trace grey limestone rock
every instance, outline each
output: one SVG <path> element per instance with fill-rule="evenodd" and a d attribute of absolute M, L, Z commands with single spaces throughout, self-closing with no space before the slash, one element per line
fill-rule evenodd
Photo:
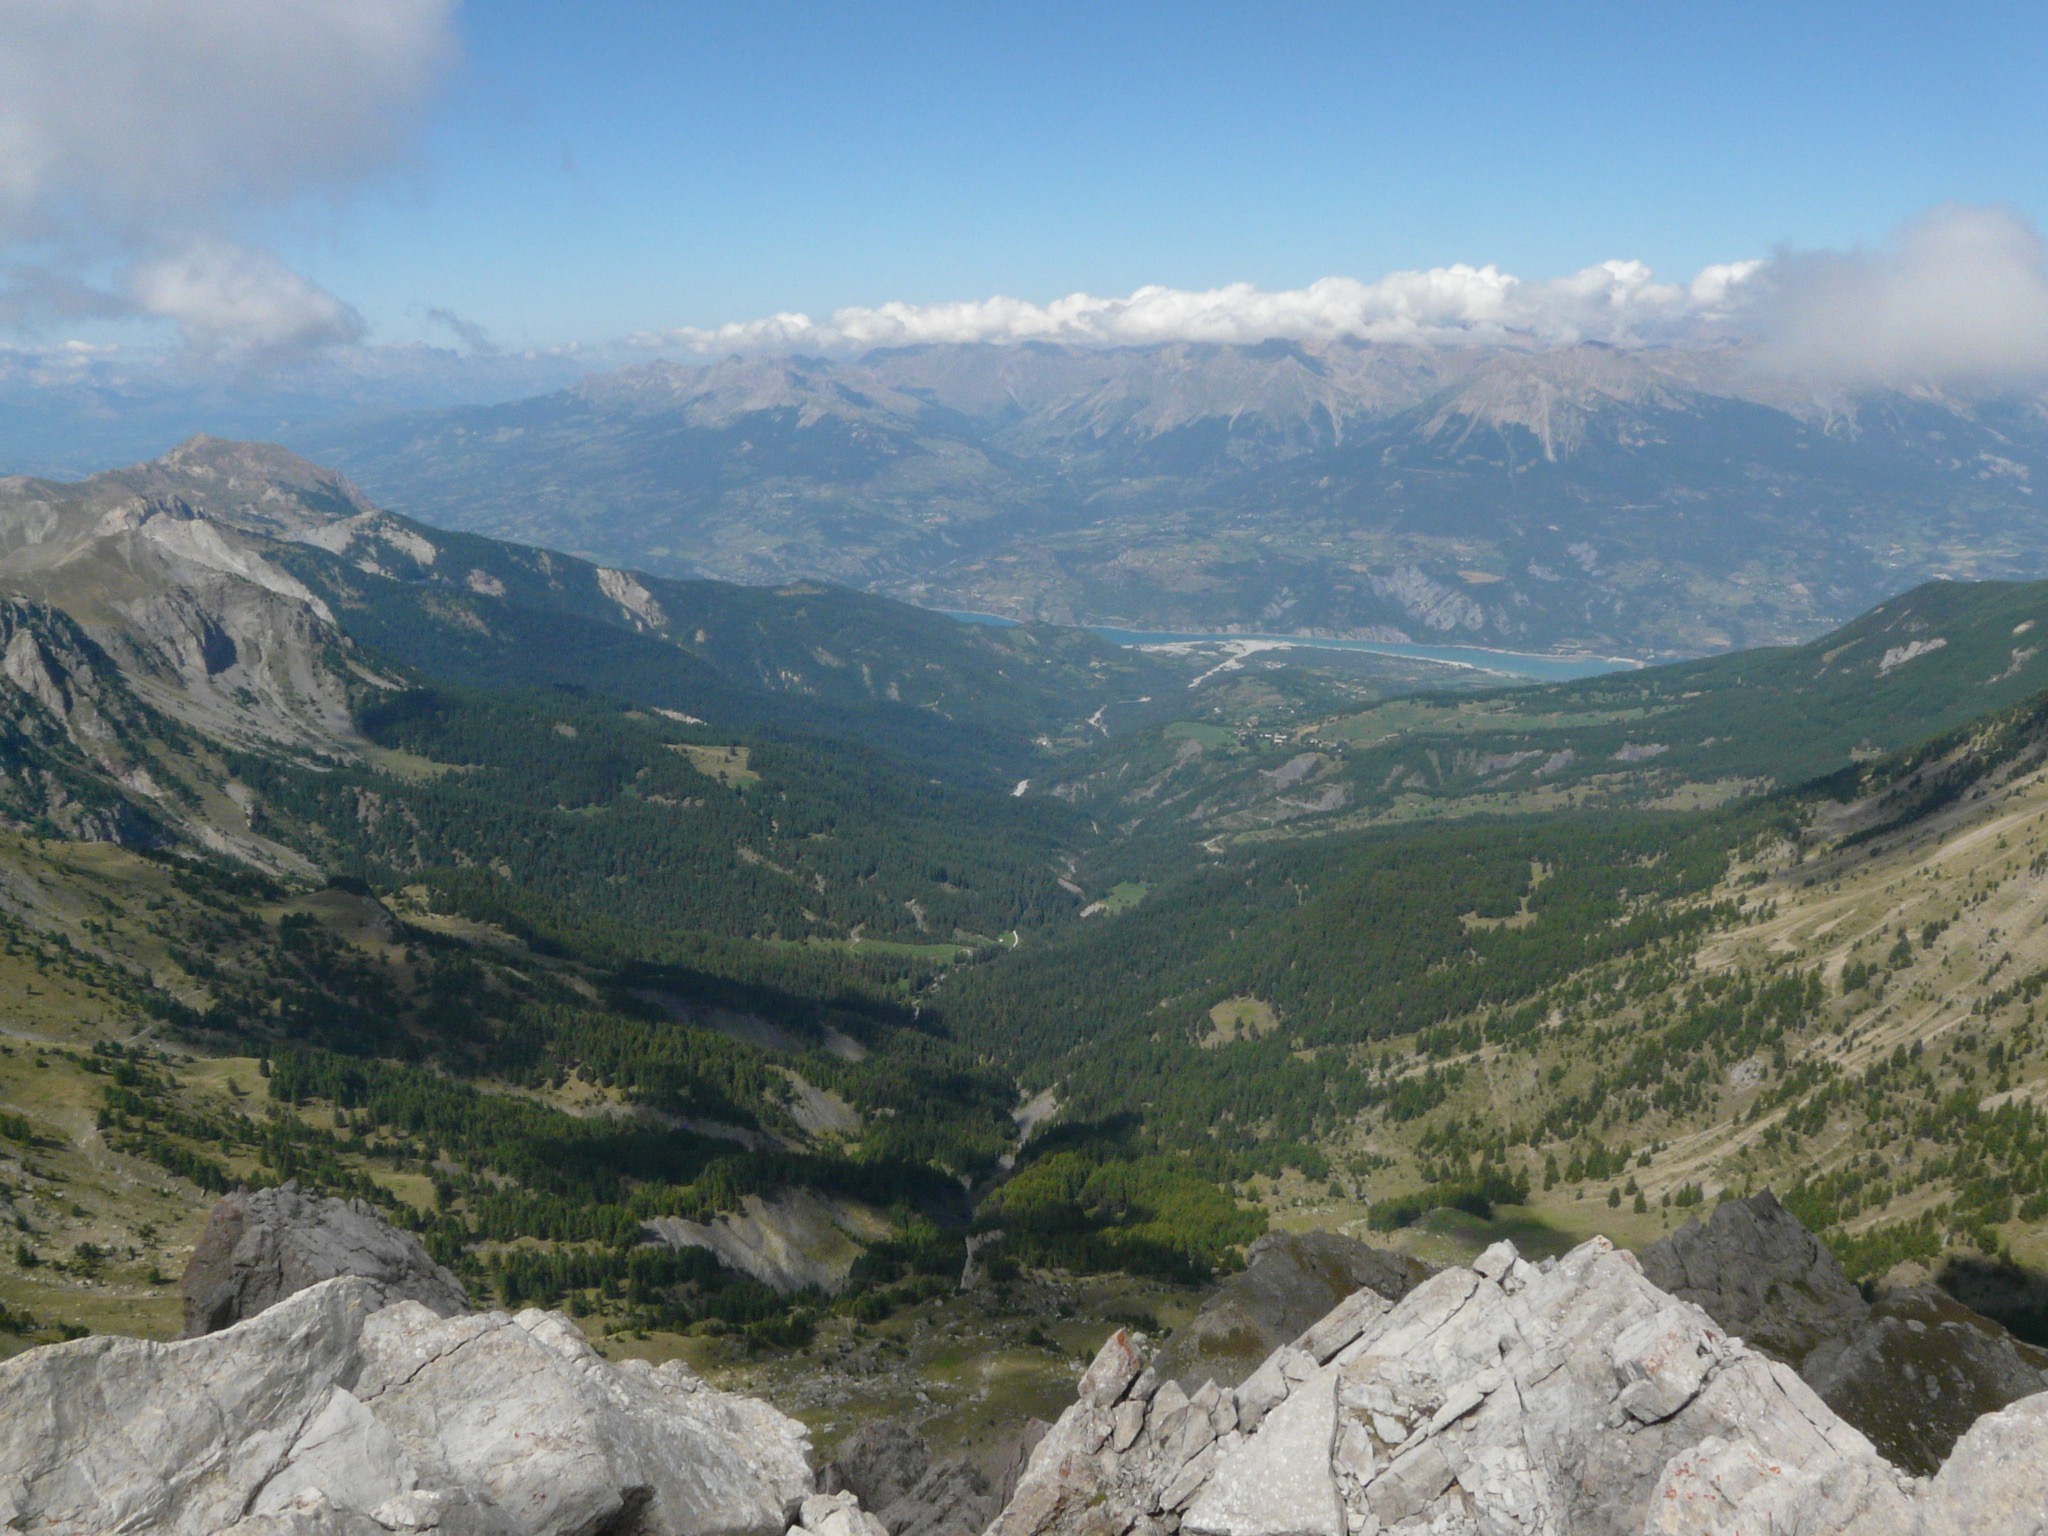
<path fill-rule="evenodd" d="M 2013 1338 L 2005 1329 L 1967 1308 L 1931 1284 L 1880 1292 L 1864 1320 L 1843 1340 L 1822 1342 L 1803 1362 L 1799 1371 L 1831 1407 L 1862 1429 L 1888 1459 L 1916 1474 L 1932 1474 L 1978 1417 L 2048 1389 L 2048 1354 Z"/>
<path fill-rule="evenodd" d="M 443 1317 L 469 1310 L 469 1299 L 455 1276 L 429 1256 L 416 1237 L 390 1226 L 365 1202 L 308 1196 L 292 1181 L 280 1187 L 230 1194 L 215 1205 L 181 1281 L 185 1338 L 199 1337 L 252 1317 L 292 1295 L 322 1281 L 353 1275 L 369 1282 L 378 1305 L 413 1299 Z"/>
<path fill-rule="evenodd" d="M 1759 1349 L 1796 1364 L 1824 1340 L 1842 1337 L 1863 1320 L 1869 1306 L 1826 1247 L 1767 1190 L 1748 1199 L 1723 1201 L 1705 1222 L 1694 1220 L 1641 1252 L 1642 1272 L 1662 1290 L 1702 1308 L 1724 1328 Z"/>
<path fill-rule="evenodd" d="M 711 1390 L 679 1364 L 608 1363 L 558 1313 L 437 1315 L 416 1301 L 383 1307 L 373 1282 L 346 1276 L 297 1292 L 246 1322 L 200 1338 L 172 1343 L 100 1337 L 37 1349 L 0 1364 L 0 1527 L 69 1536 L 118 1530 L 176 1536 L 368 1536 L 395 1531 L 438 1531 L 450 1536 L 574 1536 L 630 1531 L 637 1536 L 781 1536 L 811 1485 L 807 1431 L 761 1402 Z M 816 1536 L 876 1536 L 859 1523 L 816 1531 Z"/>
<path fill-rule="evenodd" d="M 1505 1244 L 1429 1279 L 1400 1300 L 1349 1303 L 1271 1357 L 1236 1391 L 1209 1385 L 1192 1398 L 1170 1379 L 1147 1396 L 1127 1338 L 1112 1339 L 1089 1372 L 1090 1386 L 1040 1443 L 988 1536 L 1761 1536 L 2043 1536 L 2048 1499 L 2048 1394 L 1981 1419 L 1930 1485 L 1890 1464 L 1791 1369 L 1732 1337 L 1698 1306 L 1660 1291 L 1633 1257 L 1596 1238 L 1560 1259 L 1532 1266 Z"/>
<path fill-rule="evenodd" d="M 1931 1480 L 1921 1500 L 1913 1536 L 2048 1536 L 2048 1394 L 2037 1394 L 1980 1419 L 1957 1443 L 1952 1455 Z"/>
<path fill-rule="evenodd" d="M 905 1496 L 931 1468 L 931 1454 L 925 1441 L 909 1426 L 898 1420 L 876 1420 L 863 1426 L 841 1446 L 834 1458 L 819 1470 L 819 1487 L 825 1492 L 851 1491 L 868 1510 L 879 1511 Z"/>
<path fill-rule="evenodd" d="M 1222 1461 L 1185 1517 L 1188 1529 L 1228 1531 L 1246 1536 L 1346 1536 L 1346 1512 L 1329 1469 L 1337 1422 L 1334 1373 L 1322 1372 L 1299 1387 L 1263 1421 L 1258 1432 L 1233 1455 Z"/>
<path fill-rule="evenodd" d="M 999 1501 L 987 1478 L 973 1466 L 958 1459 L 934 1462 L 906 1494 L 878 1511 L 877 1517 L 890 1536 L 978 1536 L 998 1510 Z"/>
<path fill-rule="evenodd" d="M 1675 1295 L 1696 1303 L 1727 1331 L 1792 1364 L 1834 1412 L 1856 1425 L 1894 1465 L 1921 1476 L 1934 1471 L 1977 1417 L 2048 1388 L 2048 1354 L 2016 1340 L 1999 1324 L 1978 1314 L 1929 1283 L 1880 1291 L 1871 1302 L 1849 1281 L 1826 1247 L 1768 1192 L 1722 1204 L 1705 1224 L 1695 1220 L 1641 1253 L 1645 1276 Z"/>
<path fill-rule="evenodd" d="M 1396 1301 L 1428 1276 L 1431 1267 L 1421 1261 L 1330 1232 L 1271 1233 L 1252 1244 L 1245 1269 L 1223 1281 L 1195 1318 L 1172 1335 L 1160 1352 L 1156 1368 L 1190 1390 L 1209 1379 L 1234 1387 L 1273 1352 L 1362 1288 Z"/>
<path fill-rule="evenodd" d="M 1043 1419 L 1032 1417 L 1025 1424 L 1011 1462 L 1005 1469 L 999 1490 L 999 1506 L 1007 1505 L 1013 1497 L 1037 1449 L 1054 1426 Z"/>
<path fill-rule="evenodd" d="M 864 1510 L 859 1499 L 849 1491 L 808 1495 L 801 1502 L 795 1524 L 791 1528 L 789 1536 L 802 1532 L 807 1536 L 888 1536 L 886 1529 L 876 1516 Z"/>

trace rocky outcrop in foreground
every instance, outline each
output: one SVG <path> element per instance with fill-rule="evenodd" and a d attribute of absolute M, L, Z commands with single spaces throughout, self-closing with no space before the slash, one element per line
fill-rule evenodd
<path fill-rule="evenodd" d="M 989 1536 L 1451 1536 L 2041 1536 L 2048 1523 L 2048 1396 L 2037 1396 L 1979 1421 L 1929 1483 L 1889 1465 L 1862 1434 L 1834 1414 L 1793 1370 L 1728 1335 L 1702 1310 L 1651 1285 L 1635 1258 L 1599 1239 L 1535 1266 L 1501 1243 L 1466 1268 L 1445 1269 L 1395 1303 L 1362 1289 L 1231 1390 L 1210 1382 L 1191 1396 L 1151 1367 L 1124 1333 L 1110 1339 L 1082 1379 L 1078 1400 L 1040 1444 Z"/>
<path fill-rule="evenodd" d="M 1645 1277 L 1672 1294 L 1702 1307 L 1720 1326 L 1793 1366 L 1831 1408 L 1868 1436 L 1887 1459 L 1913 1473 L 1932 1474 L 1978 1417 L 2048 1389 L 2048 1356 L 1954 1299 L 1921 1274 L 1912 1282 L 1884 1286 L 1868 1301 L 1821 1242 L 1767 1191 L 1747 1199 L 1722 1203 L 1705 1223 L 1694 1220 L 1642 1252 Z"/>
<path fill-rule="evenodd" d="M 1733 1337 L 1700 1307 L 1656 1287 L 1634 1257 L 1598 1240 L 1534 1265 L 1503 1243 L 1393 1299 L 1361 1287 L 1232 1388 L 1208 1379 L 1190 1393 L 1119 1332 L 1082 1376 L 1075 1404 L 1036 1442 L 986 1536 L 2048 1536 L 2048 1392 L 1977 1418 L 1928 1480 L 1892 1465 L 1793 1370 Z M 933 1464 L 925 1445 L 901 1427 L 870 1426 L 814 1485 L 806 1430 L 761 1401 L 712 1390 L 681 1364 L 609 1363 L 558 1313 L 439 1315 L 417 1300 L 385 1301 L 380 1281 L 347 1275 L 300 1289 L 229 1329 L 174 1343 L 98 1337 L 33 1350 L 0 1364 L 0 1527 L 51 1536 L 114 1532 L 209 1536 L 969 1536 L 993 1505 L 986 1482 L 957 1464 Z"/>
<path fill-rule="evenodd" d="M 256 1192 L 226 1195 L 214 1208 L 181 1281 L 185 1338 L 199 1337 L 252 1317 L 310 1286 L 345 1275 L 359 1276 L 370 1284 L 377 1305 L 412 1299 L 443 1318 L 469 1310 L 469 1300 L 457 1277 L 430 1257 L 416 1237 L 392 1227 L 364 1202 L 305 1195 L 294 1182 Z"/>
<path fill-rule="evenodd" d="M 608 1363 L 561 1314 L 493 1312 L 441 1318 L 415 1300 L 380 1308 L 376 1284 L 351 1276 L 317 1284 L 220 1333 L 173 1343 L 102 1337 L 43 1347 L 0 1364 L 0 1527 L 61 1536 L 118 1531 L 183 1536 L 382 1536 L 397 1531 L 458 1536 L 782 1536 L 794 1512 L 811 1536 L 879 1536 L 835 1507 L 811 1510 L 807 1431 L 762 1402 L 712 1390 L 680 1364 Z"/>
<path fill-rule="evenodd" d="M 1251 1244 L 1245 1269 L 1225 1279 L 1188 1324 L 1174 1331 L 1153 1363 L 1158 1373 L 1192 1392 L 1208 1380 L 1235 1387 L 1277 1348 L 1291 1340 L 1362 1286 L 1397 1301 L 1433 1273 L 1431 1266 L 1411 1256 L 1378 1248 L 1335 1232 L 1315 1231 L 1303 1233 L 1269 1233 Z"/>

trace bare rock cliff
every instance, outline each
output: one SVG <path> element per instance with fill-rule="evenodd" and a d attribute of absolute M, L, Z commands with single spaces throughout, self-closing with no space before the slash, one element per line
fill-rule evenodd
<path fill-rule="evenodd" d="M 1696 1305 L 1657 1288 L 1634 1257 L 1597 1238 L 1560 1259 L 1528 1264 L 1507 1243 L 1422 1282 L 1397 1301 L 1361 1287 L 1232 1389 L 1210 1379 L 1190 1394 L 1118 1332 L 1080 1379 L 1076 1401 L 1035 1444 L 988 1536 L 2048 1536 L 2048 1392 L 1978 1417 L 1930 1479 L 1891 1464 L 1787 1365 L 1749 1348 Z M 374 1536 L 398 1531 L 503 1536 L 953 1536 L 985 1489 L 940 1488 L 922 1445 L 878 1431 L 822 1489 L 813 1483 L 806 1430 L 761 1401 L 715 1391 L 678 1363 L 608 1362 L 558 1313 L 436 1313 L 353 1274 L 315 1284 L 220 1332 L 171 1344 L 102 1337 L 36 1349 L 0 1365 L 0 1528 L 67 1536 L 109 1531 L 187 1536 Z M 887 1520 L 865 1508 L 855 1483 L 889 1506 Z"/>
<path fill-rule="evenodd" d="M 880 1522 L 889 1536 L 978 1536 L 998 1509 L 999 1501 L 987 1479 L 968 1462 L 956 1459 L 935 1460 L 923 1438 L 902 1421 L 880 1420 L 867 1424 L 841 1448 L 835 1459 L 820 1470 L 819 1485 L 824 1492 L 849 1492 Z"/>
<path fill-rule="evenodd" d="M 1869 1306 L 1828 1249 L 1767 1190 L 1748 1199 L 1724 1202 L 1703 1222 L 1695 1220 L 1645 1249 L 1641 1256 L 1645 1276 L 1672 1295 L 1696 1303 L 1728 1330 L 1776 1356 L 1797 1363 L 1822 1342 L 1839 1337 L 1861 1322 Z"/>

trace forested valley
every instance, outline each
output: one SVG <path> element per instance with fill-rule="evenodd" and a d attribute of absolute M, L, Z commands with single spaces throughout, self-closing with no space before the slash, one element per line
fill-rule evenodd
<path fill-rule="evenodd" d="M 15 1233 L 0 1276 L 14 1338 L 103 1324 L 111 1307 L 161 1305 L 176 1239 L 207 1194 L 278 1181 L 363 1198 L 414 1230 L 481 1295 L 568 1307 L 602 1337 L 771 1360 L 955 1295 L 970 1257 L 998 1298 L 1047 1274 L 1141 1283 L 1155 1312 L 1230 1269 L 1269 1226 L 1343 1225 L 1444 1258 L 1508 1233 L 1537 1253 L 1594 1232 L 1645 1242 L 1720 1197 L 1772 1187 L 1865 1278 L 1899 1261 L 2048 1262 L 2048 1027 L 2036 1019 L 2048 977 L 2048 732 L 2029 634 L 2048 614 L 2048 587 L 1950 582 L 1908 594 L 1812 645 L 1536 688 L 1318 668 L 1313 659 L 1127 650 L 1053 626 L 979 627 L 838 590 L 667 582 L 412 524 L 347 500 L 306 465 L 285 478 L 317 542 L 237 503 L 186 503 L 296 584 L 289 687 L 256 670 L 257 639 L 193 682 L 108 632 L 82 559 L 6 598 L 24 663 L 8 673 L 0 992 L 12 1011 L 0 1073 L 0 1178 Z M 729 1244 L 767 1231 L 801 1253 L 777 1271 L 736 1267 Z"/>

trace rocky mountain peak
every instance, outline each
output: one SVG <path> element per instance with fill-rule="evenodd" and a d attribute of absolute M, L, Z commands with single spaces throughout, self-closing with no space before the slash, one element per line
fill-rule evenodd
<path fill-rule="evenodd" d="M 1928 1479 L 1898 1468 L 1795 1375 L 1651 1281 L 1635 1258 L 1598 1239 L 1536 1264 L 1505 1243 L 1422 1281 L 1397 1300 L 1361 1286 L 1234 1386 L 1173 1380 L 1140 1337 L 1117 1331 L 1078 1379 L 1073 1405 L 1035 1441 L 986 1536 L 1922 1536 L 2037 1536 L 2048 1501 L 2048 1391 L 1979 1417 Z M 42 1347 L 0 1365 L 0 1521 L 49 1534 L 125 1530 L 242 1536 L 368 1536 L 407 1529 L 459 1536 L 958 1536 L 991 1509 L 989 1485 L 963 1466 L 937 1464 L 916 1434 L 899 1425 L 872 1425 L 814 1479 L 807 1431 L 758 1400 L 715 1391 L 679 1363 L 608 1362 L 558 1313 L 447 1313 L 348 1272 L 292 1292 L 217 1333 L 172 1344 L 102 1337 Z M 350 1226 L 331 1256 L 341 1268 L 383 1268 L 392 1233 L 369 1211 L 323 1207 L 288 1189 L 242 1199 L 232 1214 L 245 1224 L 266 1197 L 275 1232 L 296 1224 L 323 1243 Z M 1745 1231 L 1797 1237 L 1770 1206 L 1701 1230 L 1724 1248 Z"/>
<path fill-rule="evenodd" d="M 1208 1379 L 1233 1388 L 1273 1353 L 1363 1287 L 1395 1302 L 1430 1276 L 1432 1265 L 1331 1231 L 1304 1232 L 1270 1232 L 1250 1245 L 1245 1268 L 1223 1280 L 1194 1319 L 1174 1332 L 1153 1363 L 1160 1374 L 1193 1391 Z"/>
<path fill-rule="evenodd" d="M 900 391 L 883 377 L 808 358 L 734 357 L 701 368 L 662 363 L 641 365 L 578 384 L 567 395 L 584 404 L 643 412 L 676 412 L 692 426 L 709 429 L 732 427 L 751 417 L 777 413 L 791 413 L 800 429 L 830 420 L 906 432 L 929 408 L 927 401 Z"/>
<path fill-rule="evenodd" d="M 1362 636 L 1386 625 L 1411 634 L 1422 616 L 1385 584 L 1400 569 L 1485 601 L 1476 644 L 1660 657 L 1807 639 L 1911 581 L 1936 575 L 2017 576 L 2037 568 L 2042 544 L 2032 485 L 2048 468 L 2041 403 L 2024 391 L 1985 399 L 1891 390 L 1823 400 L 1756 367 L 1741 347 L 1463 346 L 1344 341 L 1184 342 L 1110 347 L 968 344 L 891 347 L 852 357 L 734 357 L 699 367 L 659 362 L 592 379 L 552 396 L 336 429 L 320 447 L 381 495 L 436 524 L 593 552 L 612 565 L 764 583 L 810 574 L 928 604 L 1158 630 L 1251 630 Z"/>
<path fill-rule="evenodd" d="M 280 549 L 373 513 L 347 482 L 280 449 L 197 438 L 163 459 L 68 486 L 19 481 L 0 495 L 0 589 L 62 611 L 80 625 L 138 695 L 163 712 L 222 740 L 345 751 L 354 738 L 345 682 L 326 658 L 345 644 L 328 604 L 279 563 Z"/>
<path fill-rule="evenodd" d="M 318 1283 L 345 1275 L 359 1276 L 373 1286 L 382 1304 L 411 1299 L 443 1318 L 469 1311 L 469 1300 L 458 1278 L 431 1258 L 416 1237 L 392 1227 L 361 1201 L 307 1195 L 293 1181 L 266 1190 L 229 1194 L 214 1207 L 181 1281 L 185 1337 L 197 1337 L 241 1322 Z"/>
<path fill-rule="evenodd" d="M 1794 1367 L 1832 1409 L 1865 1433 L 1888 1459 L 1914 1473 L 1932 1473 L 1979 1417 L 2048 1390 L 2048 1353 L 2027 1345 L 1918 1275 L 1865 1297 L 1825 1246 L 1768 1190 L 1747 1199 L 1724 1201 L 1704 1223 L 1696 1219 L 1642 1251 L 1641 1262 L 1647 1279 L 1708 1313 L 1721 1327 Z"/>
<path fill-rule="evenodd" d="M 68 616 L 46 604 L 0 595 L 0 821 L 50 825 L 69 837 L 149 848 L 168 840 L 164 826 L 142 806 L 155 796 L 156 784 L 136 743 L 148 735 L 154 722 L 106 655 Z"/>
<path fill-rule="evenodd" d="M 342 474 L 314 463 L 274 443 L 232 441 L 200 435 L 183 442 L 161 458 L 93 477 L 82 484 L 93 492 L 115 493 L 121 488 L 146 497 L 179 497 L 209 516 L 246 530 L 294 540 L 338 520 L 375 511 L 375 506 Z"/>
<path fill-rule="evenodd" d="M 1721 1202 L 1705 1222 L 1694 1220 L 1644 1250 L 1640 1258 L 1646 1278 L 1674 1295 L 1700 1306 L 1724 1327 L 1762 1349 L 1796 1364 L 1821 1342 L 1861 1323 L 1870 1306 L 1826 1247 L 1767 1190 L 1747 1199 Z"/>
<path fill-rule="evenodd" d="M 566 1536 L 629 1531 L 645 1536 L 781 1536 L 812 1487 L 806 1430 L 758 1400 L 713 1391 L 680 1363 L 607 1362 L 565 1316 L 535 1311 L 439 1317 L 416 1301 L 381 1307 L 375 1284 L 349 1276 L 324 1281 L 223 1332 L 172 1344 L 105 1337 L 43 1347 L 0 1364 L 0 1525 L 54 1535 L 119 1530 L 197 1536 L 366 1536 L 395 1531 L 437 1531 L 452 1536 Z"/>

